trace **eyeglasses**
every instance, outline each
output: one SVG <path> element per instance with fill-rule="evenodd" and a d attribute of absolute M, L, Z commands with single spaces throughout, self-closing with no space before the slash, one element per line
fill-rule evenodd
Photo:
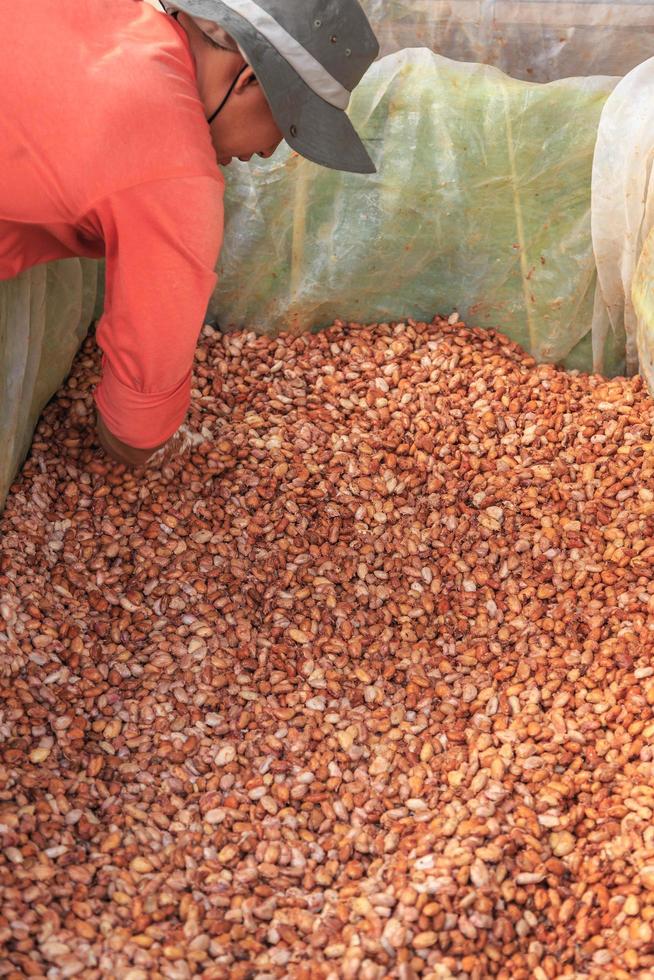
<path fill-rule="evenodd" d="M 203 33 L 218 47 L 231 53 L 243 54 L 237 42 L 219 25 L 212 21 L 199 18 L 193 18 L 194 22 Z M 246 61 L 234 79 L 221 103 L 212 115 L 207 118 L 207 122 L 211 124 L 223 109 L 234 90 L 240 78 L 249 65 Z M 163 7 L 174 19 L 178 20 L 179 10 L 167 10 L 168 5 L 162 3 Z"/>
<path fill-rule="evenodd" d="M 211 124 L 223 109 L 234 90 L 239 80 L 249 66 L 246 62 L 241 68 L 231 84 L 225 96 L 220 104 L 213 114 L 207 118 L 207 122 Z"/>

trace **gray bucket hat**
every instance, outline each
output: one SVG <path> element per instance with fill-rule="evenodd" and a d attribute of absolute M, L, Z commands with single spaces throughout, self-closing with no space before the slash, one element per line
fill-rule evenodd
<path fill-rule="evenodd" d="M 236 42 L 255 73 L 269 104 L 275 120 L 289 145 L 301 155 L 316 163 L 333 169 L 361 173 L 374 173 L 376 168 L 346 114 L 351 93 L 377 56 L 379 45 L 366 16 L 357 0 L 201 0 L 171 0 L 164 7 L 185 11 L 211 37 L 210 23 L 219 24 Z"/>

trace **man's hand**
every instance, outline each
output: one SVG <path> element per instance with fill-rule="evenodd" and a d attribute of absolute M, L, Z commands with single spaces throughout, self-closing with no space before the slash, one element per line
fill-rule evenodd
<path fill-rule="evenodd" d="M 138 468 L 146 465 L 149 460 L 165 443 L 149 449 L 137 449 L 122 442 L 113 435 L 107 428 L 99 412 L 97 418 L 97 431 L 100 443 L 104 451 L 114 460 L 131 468 Z"/>

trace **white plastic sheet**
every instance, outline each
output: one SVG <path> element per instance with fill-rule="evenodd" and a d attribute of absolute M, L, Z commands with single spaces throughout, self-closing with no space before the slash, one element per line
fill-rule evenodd
<path fill-rule="evenodd" d="M 600 120 L 593 172 L 593 205 L 592 226 L 599 281 L 603 303 L 597 305 L 593 330 L 599 344 L 609 331 L 625 337 L 626 369 L 631 374 L 640 369 L 654 392 L 654 309 L 651 293 L 654 270 L 650 237 L 654 226 L 654 57 L 635 69 L 619 83 L 607 101 Z"/>
<path fill-rule="evenodd" d="M 654 228 L 651 228 L 644 244 L 633 282 L 631 292 L 636 318 L 637 340 L 640 372 L 647 382 L 650 391 L 654 397 Z"/>

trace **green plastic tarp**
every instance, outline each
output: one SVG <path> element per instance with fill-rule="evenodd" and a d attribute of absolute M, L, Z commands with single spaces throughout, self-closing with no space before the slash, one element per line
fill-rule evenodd
<path fill-rule="evenodd" d="M 591 175 L 599 118 L 617 79 L 600 77 L 567 79 L 542 85 L 515 80 L 489 66 L 453 62 L 422 48 L 390 55 L 374 65 L 352 99 L 352 118 L 370 148 L 379 173 L 372 177 L 328 172 L 281 149 L 273 160 L 235 168 L 228 181 L 226 238 L 211 312 L 224 328 L 248 326 L 265 333 L 323 327 L 337 318 L 373 322 L 405 317 L 426 318 L 455 309 L 474 325 L 500 328 L 540 360 L 615 374 L 624 370 L 624 336 L 608 331 L 601 352 L 593 358 L 591 327 L 596 299 L 596 274 L 591 232 Z"/>

